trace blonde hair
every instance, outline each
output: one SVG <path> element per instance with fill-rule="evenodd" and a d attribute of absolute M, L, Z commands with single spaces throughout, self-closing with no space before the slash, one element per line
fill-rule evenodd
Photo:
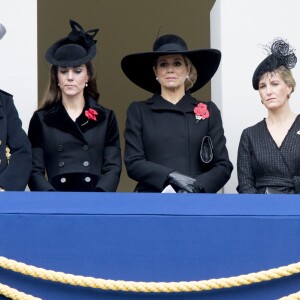
<path fill-rule="evenodd" d="M 196 69 L 189 58 L 187 56 L 183 55 L 183 58 L 186 64 L 186 66 L 190 66 L 190 70 L 188 76 L 185 81 L 185 89 L 186 91 L 193 87 L 197 79 L 198 74 Z"/>
<path fill-rule="evenodd" d="M 296 83 L 291 70 L 285 67 L 285 66 L 281 66 L 274 71 L 274 72 L 278 73 L 281 78 L 285 83 L 288 86 L 292 88 L 291 94 L 293 92 L 294 92 L 296 85 Z"/>
<path fill-rule="evenodd" d="M 196 69 L 189 58 L 186 56 L 181 54 L 183 58 L 184 62 L 186 66 L 186 67 L 190 67 L 189 73 L 184 83 L 185 87 L 185 91 L 190 90 L 188 89 L 192 88 L 195 83 L 197 79 L 197 71 Z M 157 58 L 154 61 L 153 66 L 156 70 L 157 61 Z"/>

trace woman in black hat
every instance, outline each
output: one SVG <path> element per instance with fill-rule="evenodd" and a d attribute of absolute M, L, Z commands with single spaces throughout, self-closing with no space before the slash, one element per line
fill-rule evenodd
<path fill-rule="evenodd" d="M 12 95 L 4 91 L 0 90 L 0 192 L 9 191 L 24 191 L 28 181 L 31 169 L 31 145 L 25 132 L 22 128 L 22 123 L 18 115 L 18 113 L 14 103 Z M 5 28 L 0 22 L 0 39 L 2 39 L 6 32 Z"/>
<path fill-rule="evenodd" d="M 52 65 L 50 71 L 50 81 L 43 106 L 35 112 L 30 122 L 28 135 L 32 144 L 33 158 L 33 167 L 29 183 L 30 189 L 36 191 L 91 191 L 112 192 L 117 190 L 121 169 L 121 159 L 118 126 L 114 112 L 98 104 L 99 93 L 97 88 L 94 69 L 91 61 L 96 53 L 96 42 L 94 38 L 99 29 L 90 30 L 86 32 L 76 21 L 70 20 L 72 30 L 68 37 L 59 40 L 48 49 L 45 56 L 46 60 Z"/>
<path fill-rule="evenodd" d="M 125 134 L 125 163 L 129 177 L 138 182 L 135 191 L 140 192 L 161 192 L 167 185 L 171 185 L 177 192 L 199 192 L 214 193 L 220 190 L 229 179 L 233 168 L 228 156 L 220 112 L 216 105 L 212 102 L 200 102 L 192 97 L 190 93 L 197 91 L 210 80 L 218 68 L 221 57 L 220 51 L 213 49 L 206 49 L 189 51 L 184 40 L 178 36 L 172 34 L 159 37 L 154 43 L 152 52 L 140 53 L 128 55 L 123 58 L 121 64 L 123 71 L 132 82 L 154 95 L 145 101 L 133 102 L 128 109 Z"/>
<path fill-rule="evenodd" d="M 298 115 L 292 111 L 289 105 L 290 97 L 294 90 L 296 85 L 291 70 L 296 64 L 297 60 L 294 51 L 286 41 L 282 39 L 275 39 L 271 46 L 267 46 L 269 54 L 258 66 L 254 72 L 252 80 L 253 88 L 259 91 L 262 104 L 266 107 L 268 114 L 266 118 L 255 125 L 245 129 L 242 133 L 239 145 L 237 165 L 238 181 L 237 192 L 242 193 L 300 193 L 300 158 L 299 154 L 300 144 L 300 119 Z"/>

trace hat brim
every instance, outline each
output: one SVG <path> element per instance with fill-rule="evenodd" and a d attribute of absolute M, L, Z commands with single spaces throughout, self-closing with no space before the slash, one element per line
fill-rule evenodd
<path fill-rule="evenodd" d="M 259 89 L 259 81 L 263 74 L 267 73 L 272 72 L 280 66 L 274 55 L 270 54 L 272 55 L 267 56 L 257 67 L 254 72 L 252 79 L 252 84 L 254 89 L 257 90 Z"/>
<path fill-rule="evenodd" d="M 81 65 L 86 63 L 90 61 L 95 57 L 96 53 L 96 45 L 91 46 L 87 51 L 87 55 L 82 58 L 74 60 L 67 60 L 63 61 L 55 59 L 55 54 L 57 50 L 61 47 L 65 45 L 70 44 L 70 40 L 67 38 L 63 38 L 58 41 L 48 48 L 48 49 L 45 54 L 45 58 L 47 62 L 53 65 L 57 66 L 72 67 Z"/>
<path fill-rule="evenodd" d="M 186 56 L 190 59 L 197 71 L 197 79 L 192 88 L 189 89 L 189 92 L 193 93 L 205 85 L 213 77 L 219 66 L 221 58 L 221 52 L 216 49 L 199 49 L 201 50 L 162 52 L 148 52 L 131 54 L 124 57 L 121 62 L 121 67 L 125 75 L 135 84 L 143 89 L 153 93 L 160 93 L 161 88 L 155 77 L 153 66 L 155 58 L 164 55 L 182 54 Z"/>

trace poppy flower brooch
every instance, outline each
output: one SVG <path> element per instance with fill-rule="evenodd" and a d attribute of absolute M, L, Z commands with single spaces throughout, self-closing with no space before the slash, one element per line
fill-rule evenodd
<path fill-rule="evenodd" d="M 97 121 L 97 117 L 98 113 L 97 111 L 91 108 L 90 108 L 86 110 L 85 111 L 85 116 L 87 117 L 87 121 L 85 123 L 80 126 L 82 126 L 86 125 L 89 121 L 90 120 Z"/>
<path fill-rule="evenodd" d="M 207 105 L 203 103 L 199 103 L 194 109 L 195 117 L 198 123 L 199 120 L 203 120 L 209 118 L 210 114 L 207 108 Z"/>

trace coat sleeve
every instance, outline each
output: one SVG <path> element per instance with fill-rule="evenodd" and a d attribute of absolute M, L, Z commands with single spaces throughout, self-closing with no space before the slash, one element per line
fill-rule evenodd
<path fill-rule="evenodd" d="M 255 186 L 255 180 L 252 169 L 251 164 L 251 146 L 250 144 L 246 129 L 242 133 L 240 140 L 238 149 L 237 166 L 238 185 L 237 189 L 238 193 L 249 193 L 253 194 L 257 193 L 257 190 Z"/>
<path fill-rule="evenodd" d="M 220 112 L 216 105 L 212 102 L 210 102 L 209 105 L 210 114 L 208 131 L 207 134 L 211 138 L 213 146 L 213 159 L 212 164 L 207 171 L 196 177 L 197 183 L 199 186 L 203 188 L 206 193 L 215 193 L 219 191 L 227 182 L 230 178 L 233 169 L 233 165 L 229 159 L 228 151 L 226 147 L 226 140 L 225 136 Z"/>
<path fill-rule="evenodd" d="M 144 148 L 143 139 L 143 125 L 142 114 L 139 106 L 139 102 L 133 102 L 129 107 L 127 113 L 126 125 L 125 132 L 125 163 L 127 171 L 128 176 L 134 180 L 138 182 L 145 183 L 154 187 L 159 190 L 163 190 L 168 174 L 175 170 L 170 168 L 147 160 Z"/>
<path fill-rule="evenodd" d="M 28 136 L 32 146 L 32 169 L 28 185 L 31 191 L 55 191 L 54 187 L 46 180 L 45 173 L 45 169 L 44 154 L 43 147 L 42 124 L 36 111 L 30 121 L 28 133 Z"/>
<path fill-rule="evenodd" d="M 108 122 L 106 134 L 105 145 L 103 157 L 102 175 L 96 186 L 96 190 L 108 192 L 115 192 L 117 189 L 119 183 L 122 166 L 121 152 L 120 145 L 119 131 L 117 121 L 114 112 L 110 111 L 108 118 Z"/>
<path fill-rule="evenodd" d="M 20 119 L 16 108 L 13 102 L 13 99 L 9 97 L 8 101 L 6 101 L 6 105 L 5 112 L 7 119 L 7 144 L 10 150 L 11 155 L 10 158 L 9 163 L 5 169 L 0 176 L 0 186 L 9 191 L 24 191 L 28 182 L 29 177 L 31 169 L 31 146 L 27 136 L 25 132 L 22 128 L 22 123 Z"/>

